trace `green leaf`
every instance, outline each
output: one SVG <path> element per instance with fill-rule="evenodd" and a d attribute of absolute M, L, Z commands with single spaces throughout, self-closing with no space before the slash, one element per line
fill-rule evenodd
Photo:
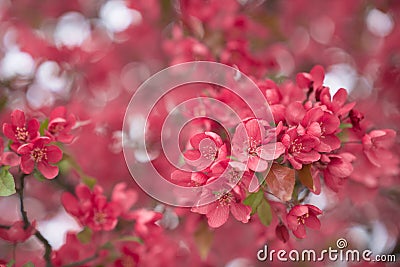
<path fill-rule="evenodd" d="M 42 136 L 45 135 L 45 130 L 47 129 L 49 122 L 48 118 L 47 120 L 46 118 L 41 124 L 39 130 L 39 131 Z"/>
<path fill-rule="evenodd" d="M 9 261 L 6 265 L 6 267 L 11 267 L 15 264 L 15 260 L 13 259 Z"/>
<path fill-rule="evenodd" d="M 307 164 L 309 165 L 303 165 L 302 169 L 298 171 L 298 173 L 299 179 L 301 183 L 312 191 L 314 192 L 316 189 L 314 185 L 313 176 L 312 178 L 311 171 L 311 164 Z"/>
<path fill-rule="evenodd" d="M 90 228 L 86 227 L 83 230 L 77 234 L 77 237 L 79 241 L 83 244 L 86 244 L 90 242 L 92 237 L 93 232 L 92 231 Z"/>
<path fill-rule="evenodd" d="M 351 128 L 354 126 L 350 123 L 341 123 L 339 127 L 340 129 Z"/>
<path fill-rule="evenodd" d="M 21 267 L 35 267 L 35 266 L 32 262 L 28 262 L 26 263 Z"/>
<path fill-rule="evenodd" d="M 12 195 L 16 192 L 14 178 L 8 170 L 8 168 L 6 167 L 2 167 L 0 171 L 0 196 L 8 196 Z"/>
<path fill-rule="evenodd" d="M 114 241 L 117 242 L 136 242 L 142 244 L 143 244 L 143 240 L 139 237 L 135 236 L 127 236 L 125 237 L 120 238 Z"/>
<path fill-rule="evenodd" d="M 86 185 L 91 189 L 94 189 L 92 188 L 96 185 L 97 181 L 95 178 L 88 176 L 83 176 L 82 178 L 82 182 Z"/>
<path fill-rule="evenodd" d="M 244 204 L 251 207 L 252 209 L 251 215 L 255 214 L 257 210 L 257 208 L 262 201 L 264 197 L 263 198 L 264 193 L 262 189 L 260 188 L 257 192 L 249 194 L 243 202 L 243 204 Z"/>
<path fill-rule="evenodd" d="M 257 209 L 257 213 L 260 220 L 263 225 L 268 226 L 269 226 L 272 220 L 272 217 L 271 208 L 267 200 L 264 199 L 258 207 Z"/>
<path fill-rule="evenodd" d="M 199 254 L 202 260 L 205 260 L 207 257 L 211 248 L 211 246 L 213 242 L 214 235 L 212 231 L 209 228 L 207 224 L 203 222 L 199 226 L 195 233 L 194 232 L 194 237 L 195 243 L 199 252 Z"/>

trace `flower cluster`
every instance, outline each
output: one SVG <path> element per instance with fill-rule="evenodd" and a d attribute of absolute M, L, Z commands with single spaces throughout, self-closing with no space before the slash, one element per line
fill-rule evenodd
<path fill-rule="evenodd" d="M 297 193 L 307 194 L 320 194 L 323 185 L 337 193 L 352 173 L 354 168 L 352 163 L 357 157 L 346 149 L 348 143 L 353 144 L 354 140 L 350 141 L 342 133 L 352 131 L 360 132 L 361 113 L 354 109 L 356 102 L 349 102 L 346 88 L 341 88 L 331 97 L 330 89 L 323 84 L 325 73 L 323 67 L 317 65 L 308 73 L 299 73 L 296 78 L 296 82 L 279 85 L 271 80 L 257 81 L 267 101 L 271 104 L 276 127 L 258 118 L 247 118 L 231 129 L 234 134 L 231 141 L 218 134 L 219 129 L 211 127 L 205 132 L 192 135 L 188 148 L 183 154 L 186 164 L 199 167 L 201 171 L 185 172 L 176 169 L 171 175 L 171 181 L 187 186 L 202 186 L 207 185 L 223 177 L 227 189 L 219 192 L 207 192 L 203 194 L 217 194 L 217 200 L 209 204 L 196 206 L 191 211 L 206 215 L 210 227 L 219 227 L 226 223 L 231 212 L 235 219 L 244 223 L 248 223 L 250 218 L 255 212 L 260 217 L 272 216 L 271 203 L 277 201 L 286 205 L 288 213 L 278 215 L 281 223 L 277 229 L 289 228 L 297 238 L 306 238 L 305 226 L 315 229 L 321 228 L 318 216 L 323 213 L 319 208 L 310 204 L 304 204 L 304 198 Z M 393 130 L 385 129 L 366 132 L 358 142 L 370 163 L 379 166 L 393 157 L 390 147 L 394 140 L 395 134 Z M 231 98 L 220 98 L 228 105 L 233 106 Z M 282 235 L 282 230 L 278 230 L 278 237 Z M 359 114 L 357 120 L 354 119 L 354 114 Z"/>

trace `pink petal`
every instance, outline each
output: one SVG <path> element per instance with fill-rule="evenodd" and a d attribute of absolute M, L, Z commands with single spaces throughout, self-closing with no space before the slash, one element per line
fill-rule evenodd
<path fill-rule="evenodd" d="M 199 149 L 199 145 L 201 141 L 202 140 L 206 138 L 208 138 L 208 136 L 204 133 L 200 133 L 195 135 L 190 139 L 190 143 L 194 149 Z"/>
<path fill-rule="evenodd" d="M 248 166 L 249 169 L 257 172 L 261 172 L 265 171 L 268 167 L 268 162 L 262 159 L 257 156 L 249 156 L 248 163 L 247 162 Z"/>
<path fill-rule="evenodd" d="M 302 152 L 296 155 L 296 159 L 301 162 L 306 164 L 318 161 L 320 159 L 320 155 L 317 151 L 313 150 L 309 152 Z"/>
<path fill-rule="evenodd" d="M 239 221 L 244 222 L 242 223 L 247 223 L 250 217 L 251 208 L 241 203 L 232 203 L 230 207 L 231 212 L 234 217 Z"/>
<path fill-rule="evenodd" d="M 314 66 L 310 72 L 314 82 L 313 86 L 315 90 L 316 89 L 322 86 L 325 75 L 324 72 L 324 68 L 321 66 L 319 65 Z"/>
<path fill-rule="evenodd" d="M 19 165 L 20 163 L 20 159 L 17 154 L 16 154 L 13 152 L 4 152 L 4 154 L 2 156 L 2 162 L 4 165 L 15 166 Z"/>
<path fill-rule="evenodd" d="M 289 213 L 291 214 L 289 215 L 293 215 L 297 217 L 304 215 L 307 213 L 308 213 L 309 208 L 305 205 L 297 205 L 295 206 L 291 209 Z"/>
<path fill-rule="evenodd" d="M 58 107 L 52 110 L 51 114 L 50 115 L 50 120 L 53 120 L 55 118 L 65 118 L 66 116 L 66 108 L 63 106 L 59 106 L 61 107 Z"/>
<path fill-rule="evenodd" d="M 297 229 L 293 231 L 293 234 L 298 238 L 302 239 L 306 237 L 306 230 L 304 225 L 302 224 L 300 224 Z"/>
<path fill-rule="evenodd" d="M 209 210 L 209 211 L 207 214 L 208 222 L 209 226 L 213 228 L 217 228 L 221 226 L 225 223 L 227 222 L 229 215 L 229 206 L 227 205 L 216 205 L 214 209 Z"/>
<path fill-rule="evenodd" d="M 311 75 L 307 73 L 298 73 L 296 76 L 296 82 L 299 87 L 299 88 L 303 89 L 307 88 L 308 89 L 311 83 L 311 79 L 312 79 Z"/>
<path fill-rule="evenodd" d="M 252 119 L 245 123 L 245 127 L 247 131 L 248 138 L 251 139 L 252 139 L 257 142 L 261 142 L 262 140 L 262 134 L 261 132 L 263 129 L 262 125 L 256 119 Z"/>
<path fill-rule="evenodd" d="M 25 174 L 29 174 L 33 172 L 34 166 L 34 162 L 30 156 L 31 155 L 23 155 L 21 158 L 21 169 Z"/>
<path fill-rule="evenodd" d="M 52 179 L 56 177 L 58 175 L 59 171 L 58 167 L 56 166 L 49 165 L 46 161 L 42 161 L 37 164 L 37 167 L 41 173 L 42 173 L 44 177 L 48 179 Z"/>
<path fill-rule="evenodd" d="M 33 144 L 31 143 L 26 144 L 22 145 L 18 148 L 17 153 L 23 155 L 30 154 L 33 148 Z"/>
<path fill-rule="evenodd" d="M 189 160 L 190 161 L 194 161 L 199 159 L 201 155 L 199 150 L 188 150 L 183 153 L 185 159 Z"/>
<path fill-rule="evenodd" d="M 257 153 L 259 157 L 265 160 L 271 160 L 279 158 L 285 151 L 285 146 L 280 142 L 276 142 L 278 143 L 271 143 L 264 145 L 261 146 L 257 148 Z"/>
<path fill-rule="evenodd" d="M 32 140 L 39 136 L 39 132 L 38 131 L 40 127 L 40 125 L 37 119 L 30 119 L 27 126 L 27 130 L 31 139 Z"/>
<path fill-rule="evenodd" d="M 285 113 L 285 117 L 289 124 L 295 125 L 301 122 L 301 121 L 304 117 L 306 113 L 306 111 L 304 107 L 301 102 L 294 102 L 290 104 L 289 105 L 286 109 Z"/>
<path fill-rule="evenodd" d="M 12 125 L 8 124 L 9 123 L 4 123 L 3 126 L 3 132 L 4 134 L 7 138 L 15 141 L 16 140 L 15 133 L 13 130 L 13 129 Z"/>
<path fill-rule="evenodd" d="M 348 93 L 346 92 L 348 91 L 343 88 L 340 88 L 333 97 L 333 102 L 339 106 L 342 106 L 347 100 Z"/>
<path fill-rule="evenodd" d="M 61 197 L 61 202 L 67 212 L 75 216 L 79 215 L 80 210 L 79 206 L 79 202 L 77 200 L 71 193 L 67 192 L 65 192 Z"/>
<path fill-rule="evenodd" d="M 56 163 L 60 161 L 62 159 L 63 155 L 63 154 L 60 148 L 54 145 L 53 145 L 46 147 L 47 151 L 47 159 L 49 163 Z"/>
<path fill-rule="evenodd" d="M 321 224 L 319 220 L 316 216 L 310 215 L 309 217 L 305 219 L 305 225 L 310 228 L 313 229 L 317 230 L 320 229 Z"/>
<path fill-rule="evenodd" d="M 11 115 L 11 121 L 14 126 L 20 127 L 24 127 L 25 125 L 25 115 L 23 111 L 16 109 L 18 110 L 13 111 Z"/>

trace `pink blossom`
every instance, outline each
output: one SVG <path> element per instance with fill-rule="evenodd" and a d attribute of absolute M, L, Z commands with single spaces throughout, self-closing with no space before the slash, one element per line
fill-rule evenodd
<path fill-rule="evenodd" d="M 193 148 L 192 150 L 188 150 L 184 152 L 184 156 L 185 160 L 188 164 L 196 167 L 201 170 L 209 166 L 216 160 L 225 158 L 227 155 L 227 149 L 220 136 L 212 132 L 205 132 L 194 135 L 190 140 L 190 143 Z"/>
<path fill-rule="evenodd" d="M 80 184 L 75 189 L 76 197 L 69 192 L 65 192 L 62 196 L 61 201 L 66 211 L 78 219 L 81 224 L 89 227 L 93 230 L 98 231 L 102 230 L 109 231 L 114 229 L 118 221 L 117 217 L 119 214 L 118 206 L 112 202 L 108 202 L 106 198 L 103 194 L 103 189 L 99 186 L 95 185 L 92 192 L 86 185 Z"/>
<path fill-rule="evenodd" d="M 161 220 L 163 215 L 161 213 L 149 210 L 143 209 L 139 209 L 134 212 L 133 219 L 135 219 L 136 223 L 135 224 L 135 231 L 140 237 L 145 238 L 153 236 L 158 234 L 163 230 L 160 226 L 156 224 L 159 220 Z"/>
<path fill-rule="evenodd" d="M 284 151 L 284 147 L 281 142 L 269 143 L 276 133 L 275 131 L 279 132 L 281 128 L 281 125 L 278 130 L 274 129 L 267 133 L 266 127 L 268 127 L 266 122 L 260 121 L 256 119 L 248 119 L 238 125 L 235 132 L 232 142 L 233 150 L 233 155 L 241 162 L 245 162 L 250 170 L 260 172 L 265 171 L 268 167 L 268 161 L 279 158 Z"/>
<path fill-rule="evenodd" d="M 67 115 L 66 107 L 61 106 L 56 108 L 51 112 L 49 120 L 48 128 L 45 134 L 54 140 L 65 143 L 71 143 L 73 139 L 73 135 L 69 133 L 71 129 L 75 124 L 76 120 L 74 115 L 72 114 Z"/>
<path fill-rule="evenodd" d="M 349 153 L 343 153 L 339 154 L 323 154 L 321 157 L 321 166 L 324 179 L 327 186 L 334 191 L 338 192 L 340 186 L 342 186 L 346 178 L 350 176 L 353 171 L 353 166 L 351 162 L 355 160 L 355 156 Z"/>
<path fill-rule="evenodd" d="M 322 211 L 316 207 L 312 205 L 307 204 L 305 205 L 297 205 L 292 208 L 287 215 L 287 220 L 288 226 L 292 231 L 294 235 L 298 238 L 306 238 L 306 226 L 313 229 L 319 229 L 321 224 L 317 216 L 323 213 Z"/>
<path fill-rule="evenodd" d="M 312 89 L 316 90 L 322 86 L 325 75 L 325 74 L 324 70 L 322 66 L 317 65 L 311 69 L 310 73 L 305 73 L 305 72 L 297 74 L 296 79 L 297 84 L 299 88 L 303 89 L 307 88 L 308 89 Z"/>
<path fill-rule="evenodd" d="M 301 169 L 303 164 L 309 164 L 317 161 L 320 159 L 320 155 L 316 150 L 320 143 L 319 139 L 313 135 L 305 133 L 304 128 L 300 125 L 297 127 L 293 127 L 286 131 L 282 138 L 281 142 L 286 147 L 285 154 L 285 160 L 289 161 L 295 169 Z"/>
<path fill-rule="evenodd" d="M 389 150 L 394 142 L 396 134 L 395 130 L 387 129 L 382 130 L 374 130 L 369 133 L 364 135 L 362 139 L 363 149 L 364 153 L 367 157 L 371 163 L 378 167 L 380 167 L 393 157 L 393 153 Z"/>
<path fill-rule="evenodd" d="M 36 232 L 36 221 L 34 221 L 27 227 L 25 227 L 25 223 L 22 221 L 16 221 L 11 225 L 9 229 L 0 228 L 0 238 L 14 243 L 17 242 L 23 242 L 26 240 Z"/>
<path fill-rule="evenodd" d="M 320 90 L 319 95 L 319 96 L 316 101 L 320 101 L 322 105 L 325 105 L 329 111 L 338 116 L 342 116 L 346 114 L 355 106 L 355 102 L 348 103 L 346 104 L 347 99 L 348 95 L 347 90 L 343 88 L 341 88 L 337 91 L 333 97 L 332 98 L 330 93 L 329 88 L 325 87 Z"/>
<path fill-rule="evenodd" d="M 304 128 L 306 128 L 307 133 L 311 134 L 319 138 L 320 142 L 317 147 L 316 150 L 320 152 L 330 152 L 339 148 L 341 143 L 339 138 L 335 135 L 339 131 L 340 121 L 336 116 L 324 110 L 320 107 L 316 107 L 307 111 L 301 123 Z"/>
<path fill-rule="evenodd" d="M 23 145 L 18 148 L 17 153 L 21 155 L 21 169 L 25 174 L 29 174 L 33 172 L 35 165 L 36 165 L 39 171 L 48 179 L 52 179 L 57 176 L 59 171 L 58 166 L 50 165 L 59 162 L 62 158 L 62 152 L 57 146 L 53 145 L 49 145 L 51 139 L 47 137 L 41 137 L 29 143 Z"/>
<path fill-rule="evenodd" d="M 38 120 L 33 118 L 26 122 L 25 115 L 23 111 L 16 109 L 11 114 L 11 124 L 7 123 L 3 123 L 3 132 L 6 137 L 13 141 L 11 145 L 11 149 L 15 151 L 22 145 L 30 142 L 35 139 L 39 136 L 39 130 L 38 132 L 40 126 Z"/>
<path fill-rule="evenodd" d="M 245 193 L 243 189 L 239 186 L 235 186 L 232 190 L 228 192 L 224 191 L 219 192 L 218 200 L 206 205 L 194 207 L 192 209 L 193 212 L 195 212 L 206 215 L 208 220 L 208 225 L 213 228 L 217 228 L 221 226 L 227 222 L 230 212 L 234 216 L 236 220 L 246 223 L 249 221 L 250 217 L 251 208 L 243 204 L 242 202 L 245 197 Z"/>
<path fill-rule="evenodd" d="M 118 212 L 122 218 L 130 220 L 134 215 L 133 211 L 131 209 L 133 205 L 137 202 L 138 198 L 138 194 L 135 190 L 127 188 L 127 184 L 125 183 L 119 183 L 114 186 L 111 197 L 111 201 L 114 205 L 114 206 L 118 208 Z"/>

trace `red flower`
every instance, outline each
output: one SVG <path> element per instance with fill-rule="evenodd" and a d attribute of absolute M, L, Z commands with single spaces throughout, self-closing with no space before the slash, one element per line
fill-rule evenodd
<path fill-rule="evenodd" d="M 49 165 L 59 162 L 62 158 L 62 152 L 57 146 L 53 145 L 48 145 L 51 140 L 47 137 L 40 137 L 30 143 L 23 145 L 18 148 L 17 153 L 21 155 L 21 170 L 26 174 L 32 173 L 36 164 L 38 169 L 47 179 L 51 179 L 55 178 L 58 174 L 59 171 L 58 166 Z"/>
<path fill-rule="evenodd" d="M 118 207 L 113 203 L 107 202 L 106 198 L 103 194 L 103 189 L 99 186 L 95 186 L 92 191 L 85 185 L 81 184 L 75 187 L 75 191 L 77 198 L 68 192 L 63 194 L 61 200 L 66 211 L 77 218 L 82 225 L 87 226 L 96 231 L 103 230 L 109 231 L 114 229 L 118 221 L 117 218 L 119 211 Z"/>
<path fill-rule="evenodd" d="M 280 126 L 275 129 L 269 129 L 269 133 L 266 129 L 268 126 L 266 122 L 255 119 L 248 119 L 237 126 L 232 142 L 233 154 L 240 162 L 245 162 L 250 170 L 260 172 L 265 171 L 268 167 L 268 161 L 279 158 L 279 157 L 284 151 L 284 147 L 281 142 L 269 143 L 276 133 L 280 131 L 281 127 Z"/>
<path fill-rule="evenodd" d="M 149 210 L 144 209 L 140 209 L 135 211 L 133 217 L 136 221 L 135 226 L 135 231 L 139 236 L 144 238 L 152 236 L 159 234 L 162 230 L 160 226 L 156 224 L 159 220 L 161 220 L 163 215 L 161 213 Z"/>
<path fill-rule="evenodd" d="M 213 228 L 217 228 L 221 226 L 227 222 L 230 213 L 239 221 L 246 223 L 249 221 L 250 217 L 251 207 L 245 205 L 241 202 L 245 197 L 245 193 L 243 189 L 239 186 L 235 186 L 232 190 L 226 193 L 226 191 L 222 191 L 217 194 L 221 195 L 218 200 L 206 205 L 194 207 L 192 209 L 193 213 L 194 212 L 207 215 L 209 226 Z"/>
<path fill-rule="evenodd" d="M 10 242 L 23 242 L 26 240 L 36 232 L 36 221 L 33 221 L 30 226 L 29 225 L 26 229 L 24 226 L 25 225 L 23 221 L 17 221 L 13 223 L 9 229 L 0 228 L 0 238 L 1 238 Z"/>
<path fill-rule="evenodd" d="M 186 163 L 190 165 L 197 167 L 201 170 L 209 166 L 217 159 L 224 159 L 227 155 L 227 149 L 220 136 L 215 133 L 211 132 L 205 132 L 194 135 L 190 140 L 190 144 L 195 149 L 185 151 L 184 155 Z"/>
<path fill-rule="evenodd" d="M 307 111 L 301 123 L 303 127 L 307 129 L 306 131 L 311 134 L 319 138 L 320 142 L 316 148 L 317 152 L 330 152 L 339 148 L 341 143 L 339 138 L 335 134 L 339 131 L 340 121 L 337 116 L 331 114 L 320 107 L 316 107 L 311 109 Z"/>
<path fill-rule="evenodd" d="M 363 149 L 364 153 L 367 157 L 371 163 L 380 168 L 384 163 L 392 158 L 394 154 L 389 150 L 394 142 L 396 134 L 395 130 L 387 129 L 382 130 L 374 130 L 367 134 L 362 138 Z"/>
<path fill-rule="evenodd" d="M 122 254 L 119 259 L 118 259 L 114 262 L 114 266 L 117 267 L 123 267 L 130 266 L 135 267 L 133 266 L 138 266 L 139 260 L 139 254 L 134 251 L 127 246 L 123 246 L 121 250 Z"/>
<path fill-rule="evenodd" d="M 310 73 L 305 73 L 305 72 L 297 74 L 296 79 L 297 85 L 302 89 L 312 89 L 316 90 L 322 86 L 325 75 L 324 70 L 322 66 L 317 65 L 311 69 Z"/>
<path fill-rule="evenodd" d="M 76 118 L 72 113 L 67 116 L 66 107 L 57 107 L 51 112 L 48 127 L 48 129 L 45 134 L 54 140 L 65 143 L 71 143 L 74 136 L 69 133 L 71 129 L 75 124 Z"/>
<path fill-rule="evenodd" d="M 323 171 L 323 175 L 326 185 L 331 189 L 336 192 L 338 192 L 339 188 L 343 183 L 345 178 L 349 177 L 353 171 L 353 166 L 351 163 L 355 158 L 355 156 L 349 153 L 343 153 L 339 154 L 330 154 L 328 155 L 324 154 L 321 156 L 321 160 Z"/>
<path fill-rule="evenodd" d="M 26 121 L 24 112 L 20 110 L 14 110 L 11 115 L 11 124 L 5 123 L 3 125 L 3 132 L 6 137 L 13 141 L 11 147 L 15 152 L 22 145 L 30 142 L 35 139 L 39 136 L 39 132 L 38 132 L 40 125 L 37 119 L 32 119 L 27 122 Z"/>
<path fill-rule="evenodd" d="M 297 205 L 292 208 L 287 215 L 287 219 L 288 227 L 292 230 L 294 235 L 298 238 L 306 238 L 306 230 L 305 226 L 314 229 L 320 229 L 320 222 L 317 216 L 323 213 L 322 211 L 316 207 L 312 205 L 307 204 L 305 205 Z"/>
<path fill-rule="evenodd" d="M 285 160 L 288 160 L 294 168 L 298 170 L 302 168 L 302 164 L 309 164 L 316 161 L 320 160 L 320 154 L 316 150 L 320 143 L 319 139 L 313 135 L 305 133 L 305 129 L 300 125 L 297 127 L 292 127 L 283 135 L 282 140 L 282 144 L 286 147 L 285 156 Z"/>
<path fill-rule="evenodd" d="M 319 100 L 322 104 L 326 106 L 329 111 L 332 111 L 332 113 L 338 116 L 341 116 L 347 113 L 355 106 L 355 102 L 348 103 L 346 104 L 348 94 L 346 89 L 341 88 L 339 89 L 332 98 L 328 88 L 326 87 L 325 87 L 320 90 Z"/>

